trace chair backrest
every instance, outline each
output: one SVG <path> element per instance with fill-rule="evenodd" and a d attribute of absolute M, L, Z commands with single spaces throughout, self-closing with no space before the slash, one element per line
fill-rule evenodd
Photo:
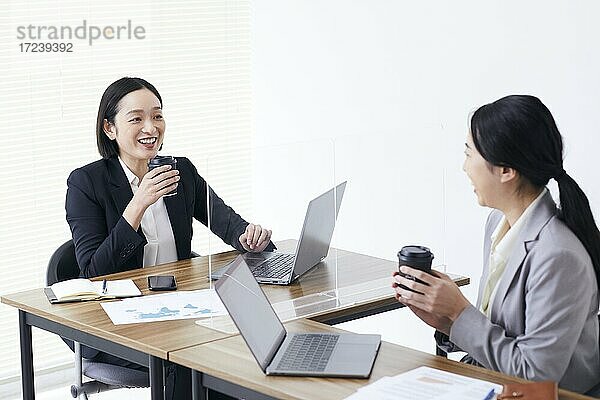
<path fill-rule="evenodd" d="M 49 261 L 47 269 L 46 283 L 48 286 L 61 281 L 79 277 L 80 273 L 76 258 L 73 240 L 69 240 L 63 244 L 54 252 Z"/>

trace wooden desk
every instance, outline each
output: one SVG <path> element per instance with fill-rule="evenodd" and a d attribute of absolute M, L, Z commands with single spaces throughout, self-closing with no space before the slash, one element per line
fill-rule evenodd
<path fill-rule="evenodd" d="M 31 331 L 32 326 L 51 332 L 114 355 L 149 367 L 152 399 L 163 399 L 162 361 L 167 359 L 170 351 L 226 337 L 227 334 L 196 325 L 193 320 L 180 320 L 122 325 L 114 325 L 103 310 L 99 302 L 95 301 L 63 304 L 50 304 L 41 288 L 1 297 L 2 302 L 19 309 L 19 319 L 23 399 L 35 399 L 32 354 Z M 179 262 L 106 276 L 107 279 L 132 278 L 145 296 L 149 294 L 146 281 L 148 275 L 163 274 L 171 274 L 176 275 L 182 289 L 199 289 L 208 287 L 206 268 L 202 260 L 194 261 L 187 260 Z M 197 277 L 203 274 L 203 282 Z"/>
<path fill-rule="evenodd" d="M 391 285 L 391 273 L 398 268 L 397 262 L 343 250 L 331 248 L 327 258 L 317 267 L 309 271 L 290 286 L 266 285 L 261 286 L 283 321 L 300 317 L 307 317 L 331 325 L 403 307 L 395 298 Z M 311 296 L 318 297 L 324 293 L 336 291 L 337 301 L 324 302 L 307 306 Z M 235 252 L 229 252 L 213 256 L 213 268 L 218 269 L 229 262 Z M 284 252 L 294 252 L 297 240 L 277 241 L 278 250 Z M 470 278 L 457 275 L 449 274 L 460 287 L 470 283 Z M 304 299 L 304 303 L 296 300 Z"/>
<path fill-rule="evenodd" d="M 268 376 L 264 375 L 241 336 L 239 335 L 210 343 L 172 352 L 169 359 L 176 363 L 193 369 L 194 389 L 194 399 L 204 399 L 204 388 L 210 388 L 238 398 L 252 399 L 319 400 L 334 400 L 343 399 L 353 393 L 358 389 L 385 376 L 393 376 L 421 366 L 426 366 L 501 384 L 512 382 L 526 382 L 524 380 L 470 365 L 467 365 L 383 341 L 369 379 L 319 378 Z M 286 330 L 299 332 L 333 332 L 341 330 L 306 319 L 285 323 Z M 591 399 L 591 398 L 560 389 L 560 399 Z"/>
<path fill-rule="evenodd" d="M 3 296 L 1 302 L 19 309 L 19 320 L 23 393 L 24 399 L 34 399 L 34 384 L 31 336 L 31 327 L 35 326 L 150 368 L 151 391 L 153 400 L 162 398 L 162 360 L 167 360 L 171 352 L 225 338 L 232 335 L 195 324 L 193 319 L 122 325 L 113 325 L 98 301 L 64 304 L 49 304 L 41 288 Z M 329 323 L 344 321 L 400 307 L 390 287 L 390 274 L 396 267 L 396 263 L 347 251 L 332 249 L 328 258 L 323 263 L 307 273 L 297 282 L 289 286 L 262 286 L 270 301 L 282 305 L 282 312 L 294 313 L 298 310 L 306 311 L 302 304 L 295 304 L 295 300 L 337 289 L 348 302 L 324 302 L 313 308 L 305 315 Z M 146 279 L 148 275 L 171 274 L 176 276 L 179 290 L 192 290 L 209 288 L 209 257 L 200 257 L 195 259 L 114 274 L 96 279 L 133 279 L 144 295 L 148 295 Z M 239 253 L 233 251 L 213 256 L 210 260 L 212 268 L 222 267 Z M 293 250 L 296 241 L 285 241 L 277 243 L 280 250 Z M 369 287 L 372 281 L 377 290 L 352 293 L 354 288 Z M 468 284 L 468 278 L 457 278 L 458 284 Z"/>

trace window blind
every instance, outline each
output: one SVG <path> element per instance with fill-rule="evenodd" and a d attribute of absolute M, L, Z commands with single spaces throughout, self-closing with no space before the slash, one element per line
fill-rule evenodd
<path fill-rule="evenodd" d="M 33 1 L 11 0 L 0 10 L 0 62 L 3 70 L 1 106 L 5 117 L 2 154 L 0 212 L 1 294 L 42 287 L 45 283 L 45 271 L 50 256 L 59 245 L 70 238 L 64 207 L 67 177 L 70 171 L 99 158 L 95 143 L 95 119 L 101 95 L 109 84 L 123 76 L 143 77 L 157 87 L 163 99 L 165 120 L 167 124 L 163 154 L 189 157 L 202 173 L 212 154 L 223 152 L 231 155 L 230 161 L 219 166 L 219 171 L 209 183 L 227 195 L 226 201 L 242 214 L 250 209 L 251 194 L 248 189 L 249 157 L 234 154 L 235 149 L 249 148 L 251 137 L 251 117 L 249 23 L 249 1 L 204 0 L 200 2 L 178 1 Z M 77 28 L 85 19 L 86 27 L 127 26 L 128 22 L 144 28 L 144 39 L 99 38 L 90 45 L 87 40 L 18 39 L 19 27 L 37 26 Z M 19 378 L 20 372 L 17 314 L 15 309 L 2 305 L 0 309 L 0 383 Z M 34 367 L 41 370 L 72 361 L 72 353 L 56 336 L 34 329 Z M 72 52 L 23 53 L 20 45 L 25 42 L 73 42 Z M 208 235 L 205 228 L 195 223 L 193 249 L 205 255 L 208 251 Z M 216 245 L 211 238 L 211 250 L 224 247 Z"/>

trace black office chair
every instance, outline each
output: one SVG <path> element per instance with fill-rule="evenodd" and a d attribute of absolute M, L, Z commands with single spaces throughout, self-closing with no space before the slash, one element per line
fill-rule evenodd
<path fill-rule="evenodd" d="M 105 363 L 95 362 L 82 358 L 82 346 L 77 342 L 72 342 L 75 353 L 75 383 L 71 387 L 71 395 L 75 398 L 80 397 L 87 400 L 87 395 L 120 388 L 134 388 L 149 387 L 149 374 L 146 372 Z M 58 248 L 52 255 L 48 264 L 46 282 L 48 286 L 61 281 L 79 277 L 80 271 L 76 259 L 73 241 L 69 240 Z M 83 376 L 89 377 L 92 381 L 83 382 Z M 62 338 L 68 344 L 72 341 Z"/>
<path fill-rule="evenodd" d="M 589 391 L 584 394 L 587 396 L 591 396 L 589 397 L 600 399 L 600 384 L 597 385 Z"/>

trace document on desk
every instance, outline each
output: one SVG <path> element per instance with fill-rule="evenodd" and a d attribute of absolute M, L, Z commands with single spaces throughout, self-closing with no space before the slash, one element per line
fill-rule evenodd
<path fill-rule="evenodd" d="M 374 383 L 360 389 L 345 400 L 370 400 L 374 399 L 383 400 L 391 399 L 398 400 L 484 400 L 493 388 L 497 394 L 502 391 L 502 385 L 497 384 L 427 367 L 420 367 L 393 377 L 384 377 Z"/>
<path fill-rule="evenodd" d="M 161 294 L 150 295 L 134 298 L 130 298 L 119 301 L 103 302 L 101 306 L 115 325 L 160 321 L 193 318 L 227 315 L 227 311 L 213 288 L 193 291 L 179 291 Z"/>

